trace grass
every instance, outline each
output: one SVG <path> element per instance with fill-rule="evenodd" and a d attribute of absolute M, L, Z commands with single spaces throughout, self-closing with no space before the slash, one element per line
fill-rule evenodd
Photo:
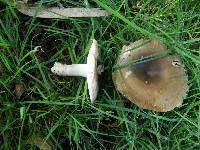
<path fill-rule="evenodd" d="M 39 137 L 53 145 L 53 149 L 66 149 L 67 147 L 73 149 L 177 149 L 200 149 L 200 71 L 199 67 L 200 61 L 199 37 L 200 25 L 199 19 L 200 17 L 200 4 L 198 0 L 178 1 L 180 0 L 142 0 L 139 4 L 141 8 L 135 8 L 137 1 L 116 0 L 110 1 L 105 0 L 83 1 L 80 0 L 75 2 L 71 0 L 43 0 L 43 5 L 87 7 L 100 7 L 112 13 L 111 17 L 91 18 L 69 18 L 64 20 L 54 19 L 39 19 L 23 15 L 16 10 L 16 4 L 12 1 L 4 1 L 0 0 L 0 7 L 0 122 L 0 145 L 2 149 L 23 149 L 36 148 L 27 143 L 28 139 L 33 139 Z M 168 48 L 181 57 L 186 67 L 188 75 L 190 90 L 186 99 L 185 99 L 182 107 L 166 113 L 159 113 L 147 110 L 143 110 L 126 100 L 115 88 L 112 81 L 112 70 L 122 46 L 143 38 L 149 38 L 150 36 L 164 42 Z M 69 63 L 85 63 L 92 37 L 97 39 L 100 45 L 102 61 L 105 69 L 100 78 L 100 89 L 98 97 L 95 103 L 91 105 L 89 100 L 86 80 L 82 78 L 72 77 L 58 77 L 50 72 L 50 68 L 55 61 Z M 37 46 L 41 46 L 42 50 L 36 53 L 32 51 Z"/>

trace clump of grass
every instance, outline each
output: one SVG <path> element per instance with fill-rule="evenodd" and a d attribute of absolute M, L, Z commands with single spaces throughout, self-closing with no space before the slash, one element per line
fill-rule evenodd
<path fill-rule="evenodd" d="M 51 141 L 54 149 L 66 149 L 66 147 L 73 149 L 191 149 L 198 149 L 200 138 L 200 103 L 199 99 L 200 87 L 200 74 L 199 63 L 200 65 L 199 48 L 199 24 L 200 5 L 197 0 L 194 0 L 182 2 L 177 0 L 173 1 L 169 0 L 155 1 L 150 0 L 141 2 L 136 10 L 137 1 L 126 1 L 120 0 L 116 1 L 96 0 L 92 2 L 84 1 L 54 1 L 44 0 L 43 5 L 88 7 L 91 6 L 103 8 L 112 13 L 113 15 L 109 17 L 95 18 L 71 18 L 64 20 L 55 19 L 53 20 L 32 18 L 22 15 L 17 11 L 14 3 L 10 2 L 0 2 L 1 7 L 0 14 L 0 98 L 1 102 L 0 117 L 0 145 L 2 149 L 21 149 L 28 146 L 27 140 L 38 136 L 47 141 Z M 187 97 L 184 101 L 183 106 L 167 113 L 157 113 L 146 110 L 142 110 L 129 102 L 116 91 L 111 78 L 112 70 L 120 50 L 124 44 L 130 43 L 142 38 L 149 38 L 150 36 L 164 42 L 171 50 L 182 58 L 186 66 L 189 79 L 190 90 Z M 67 63 L 81 63 L 86 61 L 86 56 L 89 49 L 89 43 L 92 38 L 96 38 L 100 44 L 102 61 L 105 67 L 105 71 L 100 78 L 100 92 L 97 100 L 94 105 L 90 105 L 87 88 L 87 85 L 84 79 L 69 77 L 59 77 L 52 74 L 49 69 L 52 65 L 54 61 L 61 61 Z M 16 90 L 15 88 L 17 83 L 24 84 L 20 97 L 16 98 Z M 42 50 L 36 53 L 32 51 L 37 46 L 41 46 Z"/>

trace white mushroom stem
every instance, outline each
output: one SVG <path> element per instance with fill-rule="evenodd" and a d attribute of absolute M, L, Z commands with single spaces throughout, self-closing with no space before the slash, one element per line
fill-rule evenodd
<path fill-rule="evenodd" d="M 55 62 L 54 66 L 51 69 L 52 72 L 60 76 L 78 76 L 87 77 L 87 64 L 74 64 L 70 65 L 62 64 L 58 62 Z"/>

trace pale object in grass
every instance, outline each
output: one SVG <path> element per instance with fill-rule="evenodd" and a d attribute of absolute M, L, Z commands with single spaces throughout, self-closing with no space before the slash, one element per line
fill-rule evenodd
<path fill-rule="evenodd" d="M 27 2 L 23 1 L 19 1 L 17 2 L 17 6 L 16 8 L 22 13 L 29 16 L 34 16 L 40 18 L 54 18 L 65 19 L 69 17 L 95 17 L 108 16 L 110 15 L 107 11 L 99 9 L 100 8 L 69 8 L 51 7 L 37 6 L 33 7 L 28 5 Z"/>
<path fill-rule="evenodd" d="M 74 64 L 70 65 L 62 64 L 58 62 L 55 62 L 54 66 L 51 69 L 52 72 L 60 76 L 79 76 L 86 77 L 87 79 L 87 81 L 89 92 L 91 103 L 93 103 L 97 96 L 98 92 L 98 72 L 97 61 L 99 58 L 99 50 L 97 41 L 94 39 L 93 38 L 92 44 L 90 48 L 89 53 L 87 59 L 87 64 Z"/>
<path fill-rule="evenodd" d="M 169 55 L 169 51 L 164 44 L 157 40 L 153 39 L 146 41 L 142 39 L 123 47 L 120 55 L 112 75 L 114 83 L 116 87 L 122 95 L 141 108 L 146 109 L 152 110 L 160 112 L 164 112 L 172 110 L 176 107 L 180 107 L 183 103 L 183 99 L 185 98 L 189 88 L 187 84 L 187 77 L 186 72 L 180 58 L 176 55 Z"/>
<path fill-rule="evenodd" d="M 27 144 L 34 145 L 38 148 L 44 150 L 52 150 L 53 148 L 52 144 L 48 139 L 48 141 L 44 139 L 39 136 L 35 136 L 37 137 L 33 137 L 27 140 Z"/>

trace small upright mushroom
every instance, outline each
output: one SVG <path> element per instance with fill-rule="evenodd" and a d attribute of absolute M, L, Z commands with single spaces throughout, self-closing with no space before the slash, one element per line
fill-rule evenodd
<path fill-rule="evenodd" d="M 172 110 L 176 107 L 181 106 L 188 90 L 187 80 L 187 76 L 185 72 L 184 66 L 181 62 L 180 58 L 176 55 L 162 55 L 168 53 L 167 47 L 160 42 L 156 40 L 152 39 L 147 42 L 142 39 L 122 48 L 121 54 L 117 62 L 118 69 L 114 70 L 112 77 L 116 87 L 122 95 L 141 108 L 152 110 L 160 112 L 164 112 Z M 151 59 L 153 56 L 159 56 L 161 57 Z M 144 59 L 148 57 L 150 59 Z"/>
<path fill-rule="evenodd" d="M 79 76 L 86 77 L 87 79 L 87 81 L 89 92 L 91 102 L 93 103 L 97 96 L 98 92 L 98 76 L 97 61 L 99 58 L 99 53 L 98 44 L 96 40 L 94 38 L 87 58 L 87 64 L 74 64 L 70 65 L 62 64 L 58 62 L 55 62 L 54 66 L 51 69 L 52 72 L 58 75 L 63 76 Z"/>

